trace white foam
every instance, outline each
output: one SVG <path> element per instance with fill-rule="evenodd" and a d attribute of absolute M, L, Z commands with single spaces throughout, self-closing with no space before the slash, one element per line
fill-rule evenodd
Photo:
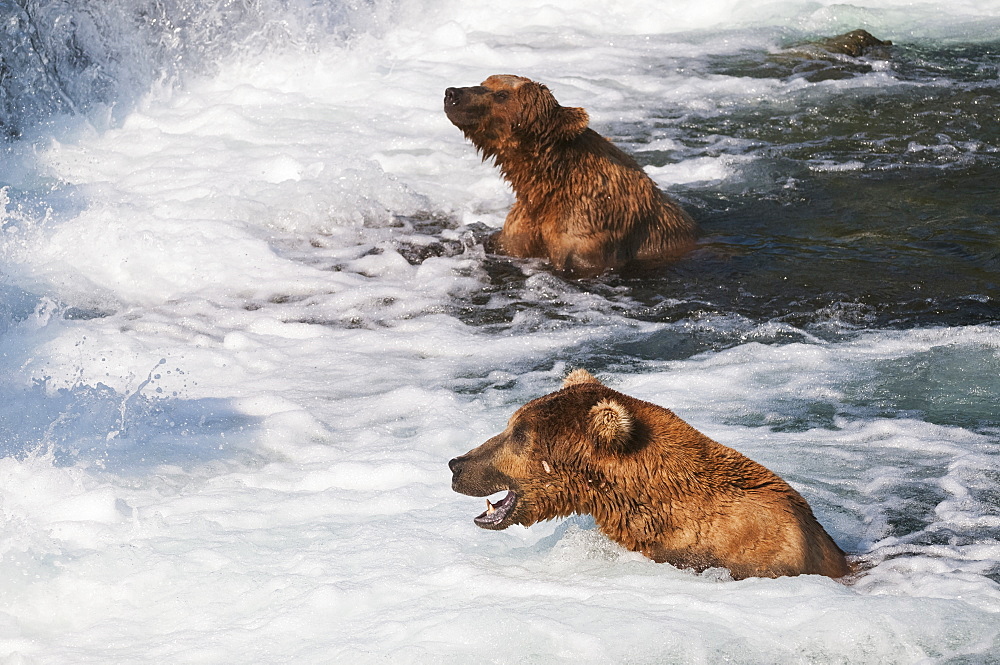
<path fill-rule="evenodd" d="M 664 188 L 674 184 L 703 183 L 724 181 L 734 174 L 733 165 L 745 160 L 728 156 L 726 157 L 704 157 L 686 160 L 680 163 L 657 167 L 646 167 L 646 171 L 655 182 Z"/>
<path fill-rule="evenodd" d="M 994 26 L 1000 5 L 921 3 L 688 2 L 653 8 L 644 3 L 517 2 L 498 8 L 467 3 L 376 5 L 368 33 L 347 42 L 320 39 L 257 56 L 238 53 L 177 89 L 161 89 L 108 129 L 66 128 L 4 167 L 18 187 L 47 195 L 47 208 L 19 207 L 16 188 L 1 189 L 0 260 L 11 284 L 26 291 L 17 314 L 4 319 L 0 488 L 0 662 L 128 662 L 720 662 L 725 661 L 910 662 L 995 653 L 1000 593 L 989 575 L 999 560 L 985 472 L 998 472 L 994 436 L 947 421 L 966 407 L 948 402 L 946 389 L 926 394 L 935 423 L 916 412 L 880 414 L 871 386 L 897 386 L 909 377 L 897 368 L 958 353 L 941 367 L 990 367 L 1000 343 L 993 327 L 867 333 L 838 343 L 759 344 L 751 333 L 735 348 L 668 363 L 647 362 L 604 379 L 629 393 L 671 407 L 704 431 L 778 470 L 805 494 L 833 535 L 874 567 L 852 587 L 817 578 L 729 581 L 721 571 L 698 575 L 650 562 L 605 540 L 582 518 L 493 533 L 472 525 L 482 500 L 453 494 L 446 462 L 500 430 L 517 405 L 558 387 L 569 350 L 652 334 L 669 326 L 622 319 L 604 297 L 532 268 L 518 297 L 525 304 L 503 336 L 462 321 L 460 302 L 487 289 L 482 252 L 449 227 L 476 222 L 498 227 L 512 199 L 508 188 L 441 113 L 442 90 L 500 72 L 522 73 L 547 82 L 563 102 L 588 108 L 599 131 L 645 120 L 668 104 L 678 114 L 778 97 L 807 84 L 684 72 L 710 55 L 774 48 L 781 34 L 875 26 L 895 35 L 939 35 L 977 17 Z M 655 137 L 646 149 L 676 151 L 674 164 L 648 167 L 662 186 L 740 179 L 743 157 L 686 155 L 667 137 Z M 397 241 L 432 244 L 448 235 L 460 248 L 412 265 Z M 436 218 L 450 229 L 430 239 L 407 226 Z M 878 85 L 887 72 L 825 86 Z M 939 386 L 957 381 L 942 368 Z M 731 321 L 703 322 L 729 331 Z"/>

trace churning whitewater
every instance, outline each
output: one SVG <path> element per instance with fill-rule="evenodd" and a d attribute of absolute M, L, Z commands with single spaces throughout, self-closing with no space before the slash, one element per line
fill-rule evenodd
<path fill-rule="evenodd" d="M 956 3 L 781 1 L 506 3 L 502 8 L 431 0 L 368 3 L 0 0 L 5 28 L 0 40 L 0 464 L 0 663 L 988 663 L 1000 659 L 1000 231 L 995 181 L 1000 157 L 1000 2 Z M 820 576 L 735 581 L 721 568 L 699 574 L 650 561 L 605 539 L 587 516 L 489 532 L 473 524 L 483 500 L 452 493 L 447 461 L 498 433 L 519 405 L 554 390 L 578 366 L 616 390 L 670 408 L 703 433 L 775 471 L 808 500 L 819 521 L 862 571 L 849 586 Z M 501 226 L 514 195 L 441 111 L 445 88 L 476 85 L 491 74 L 518 74 L 546 83 L 563 105 L 586 107 L 593 128 L 631 154 L 697 221 L 703 233 L 692 255 L 655 274 L 567 280 L 538 262 L 489 255 L 483 241 Z M 894 44 L 886 51 L 855 57 L 816 51 L 817 41 L 858 27 Z"/>

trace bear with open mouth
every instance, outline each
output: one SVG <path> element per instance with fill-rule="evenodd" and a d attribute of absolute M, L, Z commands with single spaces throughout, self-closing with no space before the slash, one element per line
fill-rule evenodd
<path fill-rule="evenodd" d="M 529 525 L 544 520 L 576 514 L 591 514 L 601 532 L 629 550 L 639 551 L 653 560 L 699 571 L 717 567 L 728 568 L 734 579 L 814 574 L 840 578 L 851 572 L 844 554 L 815 518 L 805 499 L 777 475 L 743 455 L 703 435 L 668 409 L 624 395 L 602 384 L 586 370 L 575 370 L 565 379 L 562 389 L 527 403 L 511 417 L 506 429 L 480 446 L 450 461 L 455 492 L 483 497 L 507 490 L 505 497 L 474 519 L 483 529 L 502 530 L 513 524 Z"/>

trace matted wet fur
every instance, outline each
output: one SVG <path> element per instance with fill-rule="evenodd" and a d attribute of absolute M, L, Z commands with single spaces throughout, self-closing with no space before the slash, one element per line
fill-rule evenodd
<path fill-rule="evenodd" d="M 472 142 L 486 159 L 492 158 L 514 190 L 516 198 L 502 229 L 494 239 L 492 250 L 511 256 L 547 258 L 556 270 L 573 277 L 593 276 L 612 268 L 653 266 L 678 257 L 693 247 L 697 227 L 677 203 L 662 193 L 637 162 L 587 126 L 590 118 L 583 108 L 561 107 L 547 87 L 527 78 L 510 75 L 493 75 L 478 86 L 446 89 L 443 107 L 448 117 Z"/>
<path fill-rule="evenodd" d="M 576 370 L 567 377 L 561 390 L 531 401 L 516 411 L 504 431 L 473 450 L 450 461 L 455 492 L 481 497 L 508 490 L 506 497 L 474 520 L 483 529 L 501 529 L 574 514 L 592 514 L 601 532 L 628 549 L 640 552 L 657 561 L 700 571 L 714 567 L 727 568 L 735 579 L 810 574 L 841 578 L 851 573 L 843 552 L 818 523 L 805 499 L 777 475 L 741 454 L 705 436 L 665 408 L 624 395 L 605 386 L 585 370 Z"/>

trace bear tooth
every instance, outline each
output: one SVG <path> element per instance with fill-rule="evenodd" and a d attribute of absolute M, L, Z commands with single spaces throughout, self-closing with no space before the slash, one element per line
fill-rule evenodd
<path fill-rule="evenodd" d="M 496 510 L 493 504 L 487 498 L 486 502 L 487 506 L 487 510 L 486 514 L 489 515 L 493 514 Z"/>

